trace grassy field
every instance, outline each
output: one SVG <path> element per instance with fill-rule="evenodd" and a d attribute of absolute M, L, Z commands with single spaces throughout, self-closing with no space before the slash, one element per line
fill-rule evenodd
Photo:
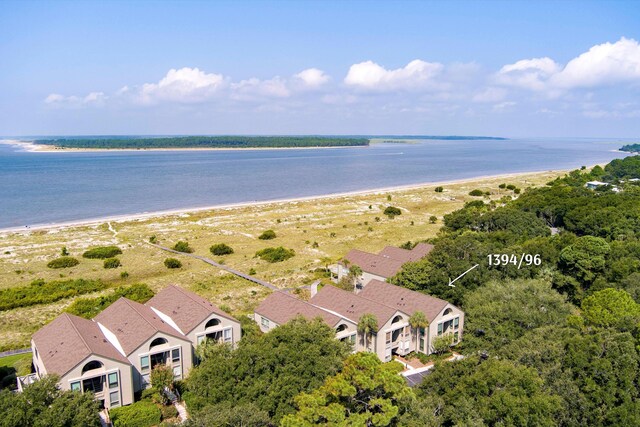
<path fill-rule="evenodd" d="M 69 278 L 101 279 L 110 285 L 117 286 L 142 282 L 157 290 L 169 284 L 176 284 L 196 292 L 220 305 L 226 304 L 238 315 L 250 312 L 268 292 L 265 288 L 245 281 L 195 259 L 180 255 L 170 255 L 148 244 L 150 236 L 155 236 L 160 244 L 170 247 L 179 240 L 187 240 L 195 252 L 245 272 L 255 269 L 257 276 L 282 288 L 304 286 L 323 276 L 315 270 L 341 258 L 352 248 L 376 252 L 388 245 L 398 245 L 435 236 L 442 225 L 443 215 L 459 208 L 467 201 L 481 199 L 467 195 L 475 188 L 491 192 L 484 200 L 501 198 L 514 192 L 497 188 L 500 183 L 513 184 L 520 188 L 541 185 L 564 172 L 551 172 L 494 178 L 485 178 L 444 185 L 445 191 L 437 194 L 433 185 L 418 188 L 300 201 L 282 202 L 162 216 L 155 218 L 128 220 L 99 224 L 8 233 L 0 233 L 0 288 L 27 285 L 35 279 L 51 280 Z M 0 349 L 28 347 L 31 334 L 64 310 L 73 300 L 67 299 L 50 304 L 21 308 L 0 312 Z M 102 260 L 84 259 L 81 255 L 86 249 L 102 245 L 118 245 L 123 251 L 121 268 L 103 269 Z M 284 262 L 271 264 L 254 257 L 256 251 L 270 246 L 282 246 L 296 250 L 296 256 Z M 52 270 L 45 265 L 59 255 L 63 246 L 81 263 L 73 268 Z M 223 257 L 210 255 L 209 247 L 217 243 L 226 243 L 234 249 L 234 253 Z M 176 270 L 166 269 L 162 261 L 169 256 L 180 258 L 184 267 Z M 394 219 L 387 218 L 382 212 L 389 205 L 401 208 L 402 214 Z M 278 238 L 266 241 L 257 238 L 264 230 L 273 229 Z M 431 215 L 439 219 L 434 225 L 428 221 Z M 120 278 L 123 271 L 129 273 L 126 279 Z"/>

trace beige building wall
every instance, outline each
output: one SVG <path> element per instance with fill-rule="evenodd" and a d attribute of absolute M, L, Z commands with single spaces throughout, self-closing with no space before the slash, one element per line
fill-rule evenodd
<path fill-rule="evenodd" d="M 433 341 L 438 335 L 451 335 L 452 342 L 454 345 L 460 342 L 462 338 L 464 326 L 464 312 L 451 304 L 447 304 L 443 310 L 439 314 L 430 324 L 426 332 L 426 338 L 424 341 L 424 348 L 420 348 L 419 350 L 425 353 L 429 354 L 433 352 Z M 439 325 L 442 325 L 442 333 L 440 334 L 438 332 Z"/>
<path fill-rule="evenodd" d="M 241 328 L 240 324 L 237 320 L 233 320 L 220 316 L 216 314 L 212 314 L 192 330 L 186 334 L 187 338 L 192 342 L 194 348 L 202 342 L 207 335 L 221 335 L 221 342 L 229 343 L 235 347 L 240 340 L 241 336 Z"/>
<path fill-rule="evenodd" d="M 411 329 L 408 322 L 409 318 L 407 314 L 398 311 L 378 330 L 375 352 L 382 361 L 390 361 L 392 358 L 392 353 L 395 348 L 397 353 L 402 355 L 407 354 L 412 350 L 411 346 L 412 340 Z"/>
<path fill-rule="evenodd" d="M 159 353 L 168 352 L 168 357 L 165 363 L 173 369 L 175 379 L 184 379 L 188 374 L 193 365 L 193 355 L 192 345 L 190 341 L 159 332 L 155 334 L 127 356 L 133 367 L 133 380 L 134 390 L 137 391 L 147 388 L 150 383 L 150 376 L 152 361 L 152 356 Z M 158 338 L 164 339 L 168 342 L 150 348 L 152 342 Z M 145 359 L 148 363 L 143 366 Z"/>
<path fill-rule="evenodd" d="M 104 407 L 109 408 L 131 404 L 134 400 L 134 392 L 131 366 L 125 363 L 96 355 L 90 355 L 60 379 L 59 385 L 62 390 L 86 390 L 84 381 L 92 378 L 101 377 L 103 391 L 95 393 L 95 399 L 99 401 L 104 401 Z M 96 369 L 88 370 L 83 373 L 83 369 L 91 362 L 98 362 L 103 365 Z"/>
<path fill-rule="evenodd" d="M 254 320 L 260 328 L 260 330 L 264 333 L 268 332 L 278 326 L 280 325 L 267 317 L 254 312 Z"/>

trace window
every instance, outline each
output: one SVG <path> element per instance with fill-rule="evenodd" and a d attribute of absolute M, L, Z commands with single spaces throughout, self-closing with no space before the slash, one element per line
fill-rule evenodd
<path fill-rule="evenodd" d="M 82 370 L 82 374 L 83 374 L 88 371 L 101 368 L 103 365 L 101 362 L 97 361 L 91 361 L 84 365 L 84 366 Z"/>
<path fill-rule="evenodd" d="M 269 328 L 269 320 L 263 317 L 261 317 L 261 323 L 262 327 L 267 328 Z"/>
<path fill-rule="evenodd" d="M 452 309 L 451 308 L 447 308 L 443 313 L 443 316 L 445 316 L 451 313 L 452 313 Z"/>
<path fill-rule="evenodd" d="M 205 335 L 202 335 L 197 337 L 197 344 L 199 345 L 204 341 L 206 337 Z"/>
<path fill-rule="evenodd" d="M 71 391 L 81 391 L 81 386 L 79 381 L 75 381 L 77 382 L 72 382 L 70 386 L 71 387 Z"/>
<path fill-rule="evenodd" d="M 402 320 L 402 317 L 398 315 L 399 316 L 395 316 L 392 321 L 392 324 L 396 323 Z"/>
<path fill-rule="evenodd" d="M 181 376 L 181 367 L 179 366 L 177 366 L 173 368 L 173 371 L 174 379 L 179 379 Z"/>
<path fill-rule="evenodd" d="M 386 344 L 390 344 L 391 342 L 391 332 L 387 332 L 386 335 Z"/>
<path fill-rule="evenodd" d="M 119 401 L 119 391 L 115 391 L 110 393 L 110 405 L 111 407 L 118 406 L 120 402 Z"/>
<path fill-rule="evenodd" d="M 99 393 L 103 391 L 103 387 L 105 380 L 105 376 L 99 376 L 91 378 L 82 380 L 82 387 L 83 391 L 92 391 L 95 393 Z"/>
<path fill-rule="evenodd" d="M 114 373 L 109 373 L 108 376 L 109 388 L 113 388 L 118 387 L 118 376 L 117 372 L 112 372 Z"/>
<path fill-rule="evenodd" d="M 143 371 L 147 371 L 149 368 L 149 356 L 142 356 L 140 359 L 141 370 Z"/>
<path fill-rule="evenodd" d="M 457 331 L 455 332 L 454 333 L 454 343 L 457 343 L 459 340 L 459 332 Z"/>
<path fill-rule="evenodd" d="M 180 349 L 178 348 L 174 349 L 172 349 L 172 361 L 175 362 L 179 361 L 180 359 Z"/>
<path fill-rule="evenodd" d="M 439 323 L 438 326 L 437 335 L 439 336 L 443 334 L 443 323 Z"/>
<path fill-rule="evenodd" d="M 207 328 L 216 326 L 220 324 L 221 323 L 219 319 L 218 319 L 215 318 L 208 321 L 205 326 L 205 330 Z"/>
<path fill-rule="evenodd" d="M 459 326 L 459 317 L 456 317 L 453 322 L 454 329 L 457 330 Z"/>
<path fill-rule="evenodd" d="M 232 329 L 228 329 L 224 330 L 224 342 L 231 342 L 232 340 Z"/>
<path fill-rule="evenodd" d="M 167 339 L 160 337 L 158 337 L 152 341 L 149 347 L 149 351 L 150 350 L 154 347 L 168 343 Z"/>
<path fill-rule="evenodd" d="M 343 324 L 339 325 L 336 329 L 336 332 L 339 333 L 347 329 L 349 327 L 345 324 Z"/>
<path fill-rule="evenodd" d="M 150 384 L 150 376 L 149 374 L 145 374 L 143 375 L 142 376 L 142 387 L 145 388 Z"/>
<path fill-rule="evenodd" d="M 423 350 L 425 345 L 425 330 L 424 328 L 420 328 L 419 333 L 420 338 L 419 343 L 419 350 Z"/>

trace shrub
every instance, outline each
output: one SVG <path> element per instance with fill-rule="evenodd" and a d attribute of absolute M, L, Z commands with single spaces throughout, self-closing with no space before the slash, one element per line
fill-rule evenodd
<path fill-rule="evenodd" d="M 511 190 L 515 190 L 516 188 L 516 186 L 512 184 L 510 184 L 506 186 L 506 189 Z"/>
<path fill-rule="evenodd" d="M 75 258 L 67 256 L 63 256 L 55 259 L 51 261 L 47 264 L 47 267 L 54 269 L 64 268 L 68 268 L 73 267 L 79 264 L 79 261 Z"/>
<path fill-rule="evenodd" d="M 431 217 L 430 215 L 429 222 L 430 224 L 434 224 L 436 223 L 438 218 L 436 216 L 432 215 Z"/>
<path fill-rule="evenodd" d="M 63 246 L 61 250 L 61 256 L 68 256 L 70 255 L 68 251 L 66 246 Z"/>
<path fill-rule="evenodd" d="M 148 427 L 160 424 L 162 415 L 161 412 L 154 403 L 145 400 L 126 406 L 115 408 L 110 410 L 111 419 L 114 427 Z"/>
<path fill-rule="evenodd" d="M 441 186 L 439 186 L 435 188 L 435 192 L 440 193 L 442 193 L 444 190 L 445 189 Z"/>
<path fill-rule="evenodd" d="M 504 183 L 503 183 L 498 186 L 500 189 L 504 189 L 506 188 L 506 184 Z"/>
<path fill-rule="evenodd" d="M 483 196 L 484 194 L 484 192 L 482 190 L 478 189 L 474 189 L 468 194 L 471 196 L 477 197 L 479 196 Z"/>
<path fill-rule="evenodd" d="M 110 269 L 117 268 L 121 266 L 121 263 L 119 259 L 114 257 L 115 258 L 109 258 L 104 260 L 103 267 L 106 269 Z"/>
<path fill-rule="evenodd" d="M 121 279 L 125 280 L 126 279 L 129 277 L 129 273 L 126 271 L 124 271 L 120 273 L 120 275 Z"/>
<path fill-rule="evenodd" d="M 275 232 L 272 230 L 265 230 L 258 238 L 261 240 L 271 240 L 276 238 L 277 237 Z"/>
<path fill-rule="evenodd" d="M 117 255 L 122 254 L 122 250 L 116 246 L 106 246 L 100 247 L 93 248 L 84 252 L 82 256 L 89 259 L 103 259 L 112 258 Z"/>
<path fill-rule="evenodd" d="M 164 420 L 177 417 L 178 415 L 178 410 L 173 405 L 169 405 L 167 406 L 163 406 L 161 410 L 162 415 L 162 419 Z"/>
<path fill-rule="evenodd" d="M 515 194 L 519 194 L 521 193 L 521 189 L 520 188 L 516 188 L 513 190 Z"/>
<path fill-rule="evenodd" d="M 392 206 L 388 206 L 384 211 L 383 213 L 390 218 L 393 219 L 394 217 L 402 214 L 402 212 L 399 208 Z"/>
<path fill-rule="evenodd" d="M 225 255 L 232 254 L 235 252 L 234 251 L 231 247 L 226 244 L 222 243 L 218 244 L 215 244 L 210 247 L 210 252 L 214 255 L 220 256 Z"/>
<path fill-rule="evenodd" d="M 280 247 L 270 248 L 266 248 L 262 250 L 256 252 L 256 256 L 270 263 L 282 262 L 294 256 L 296 252 L 292 249 L 287 249 L 281 246 Z"/>
<path fill-rule="evenodd" d="M 179 252 L 188 253 L 192 253 L 193 249 L 190 247 L 188 242 L 184 241 L 179 241 L 174 245 L 173 249 Z"/>
<path fill-rule="evenodd" d="M 255 275 L 257 273 L 255 269 L 253 268 L 251 268 L 248 273 L 250 275 Z"/>
<path fill-rule="evenodd" d="M 172 269 L 182 268 L 182 263 L 177 259 L 173 258 L 168 258 L 164 260 L 164 264 L 167 268 Z"/>
<path fill-rule="evenodd" d="M 106 288 L 105 284 L 98 280 L 73 279 L 75 280 L 57 281 L 46 282 L 43 280 L 34 280 L 30 285 L 5 289 L 0 290 L 0 311 L 19 307 L 23 307 L 54 302 L 62 299 L 102 290 Z"/>
<path fill-rule="evenodd" d="M 149 242 L 153 244 L 157 243 L 157 237 L 154 235 L 152 235 L 151 237 L 150 235 Z"/>
<path fill-rule="evenodd" d="M 443 354 L 449 351 L 452 341 L 452 337 L 448 335 L 443 335 L 434 338 L 432 344 L 434 353 L 439 354 Z"/>
<path fill-rule="evenodd" d="M 146 284 L 135 284 L 127 287 L 119 287 L 113 290 L 110 294 L 93 298 L 77 298 L 66 310 L 66 312 L 89 319 L 94 317 L 118 299 L 124 297 L 137 302 L 145 303 L 155 294 Z"/>

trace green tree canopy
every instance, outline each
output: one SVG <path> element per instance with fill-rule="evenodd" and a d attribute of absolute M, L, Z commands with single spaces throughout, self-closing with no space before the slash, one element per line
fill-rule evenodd
<path fill-rule="evenodd" d="M 350 351 L 349 345 L 335 339 L 335 331 L 320 320 L 309 321 L 299 317 L 262 335 L 246 336 L 240 341 L 237 349 L 233 350 L 225 346 L 220 346 L 215 350 L 208 351 L 205 358 L 200 365 L 192 370 L 187 381 L 187 392 L 184 397 L 190 410 L 198 411 L 209 405 L 215 405 L 226 402 L 236 405 L 253 404 L 270 415 L 275 423 L 285 415 L 294 412 L 293 397 L 302 392 L 309 392 L 321 385 L 328 376 L 336 374 L 341 367 L 344 359 Z"/>
<path fill-rule="evenodd" d="M 405 405 L 414 398 L 413 392 L 408 386 L 404 378 L 398 374 L 403 368 L 398 362 L 382 363 L 374 353 L 357 353 L 350 356 L 345 362 L 342 372 L 326 379 L 324 385 L 310 393 L 302 393 L 294 399 L 299 412 L 284 417 L 281 423 L 282 427 L 299 427 L 323 424 L 342 426 L 388 426 L 394 424 L 400 413 L 400 405 Z"/>
<path fill-rule="evenodd" d="M 636 328 L 640 320 L 640 307 L 626 291 L 609 288 L 596 292 L 592 295 L 585 298 L 582 302 L 582 314 L 589 324 L 598 326 L 613 327 L 623 330 L 632 330 Z"/>

